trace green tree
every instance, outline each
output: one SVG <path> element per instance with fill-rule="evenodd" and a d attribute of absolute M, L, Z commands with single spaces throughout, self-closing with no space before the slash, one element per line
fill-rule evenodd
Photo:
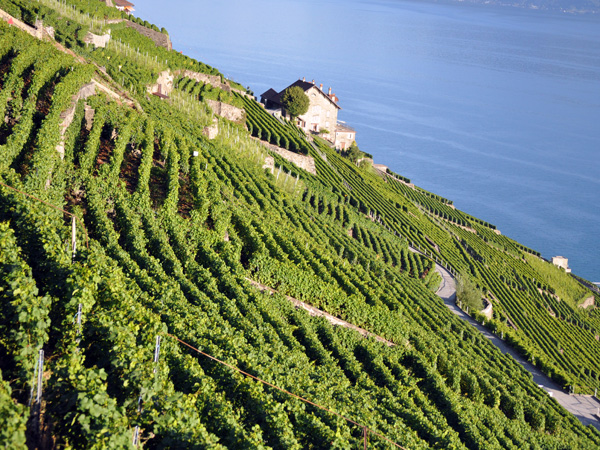
<path fill-rule="evenodd" d="M 356 143 L 357 142 L 353 142 L 351 146 L 349 148 L 347 152 L 347 156 L 352 162 L 356 162 L 362 155 L 362 153 Z"/>
<path fill-rule="evenodd" d="M 456 289 L 457 297 L 464 305 L 469 307 L 472 310 L 481 311 L 483 308 L 482 292 L 478 290 L 476 286 L 465 274 L 462 274 L 457 277 L 457 284 Z"/>
<path fill-rule="evenodd" d="M 282 104 L 287 111 L 292 117 L 296 117 L 300 115 L 304 114 L 308 111 L 309 103 L 309 98 L 305 93 L 303 89 L 298 86 L 293 86 L 285 90 L 282 96 Z"/>

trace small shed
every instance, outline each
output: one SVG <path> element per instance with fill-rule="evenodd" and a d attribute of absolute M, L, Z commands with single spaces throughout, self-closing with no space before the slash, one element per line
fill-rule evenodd
<path fill-rule="evenodd" d="M 348 126 L 342 122 L 338 122 L 336 126 L 335 131 L 333 135 L 333 143 L 336 149 L 341 150 L 345 150 L 349 148 L 355 142 L 356 138 L 356 132 L 353 128 Z"/>
<path fill-rule="evenodd" d="M 570 267 L 568 265 L 568 259 L 562 256 L 554 256 L 556 257 L 552 257 L 552 263 L 556 266 L 561 268 L 565 270 L 566 273 L 570 273 L 571 271 Z"/>

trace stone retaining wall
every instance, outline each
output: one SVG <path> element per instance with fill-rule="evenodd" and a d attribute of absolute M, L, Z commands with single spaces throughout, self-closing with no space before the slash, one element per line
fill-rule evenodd
<path fill-rule="evenodd" d="M 216 75 L 211 75 L 192 71 L 188 70 L 179 70 L 174 72 L 174 76 L 180 76 L 189 78 L 197 82 L 205 84 L 209 84 L 212 86 L 217 87 L 228 92 L 232 91 L 231 90 L 230 86 L 226 84 L 222 83 L 220 76 Z"/>
<path fill-rule="evenodd" d="M 151 29 L 130 21 L 126 21 L 127 26 L 134 29 L 143 35 L 151 39 L 157 46 L 161 46 L 169 50 L 172 50 L 172 44 L 168 35 Z"/>
<path fill-rule="evenodd" d="M 291 162 L 300 168 L 314 175 L 317 175 L 316 168 L 314 160 L 311 156 L 307 156 L 292 152 L 283 148 L 270 144 L 264 141 L 259 140 L 254 137 L 251 138 L 259 142 L 273 152 L 276 153 L 283 158 Z"/>
<path fill-rule="evenodd" d="M 233 122 L 243 122 L 245 117 L 245 112 L 244 110 L 228 104 L 218 101 L 207 99 L 206 101 L 210 108 L 212 109 L 213 113 L 217 115 Z"/>
<path fill-rule="evenodd" d="M 238 89 L 232 88 L 227 82 L 222 83 L 220 76 L 216 75 L 211 75 L 192 71 L 188 70 L 179 70 L 174 72 L 174 76 L 179 76 L 186 77 L 191 79 L 205 84 L 209 84 L 214 87 L 217 87 L 227 92 L 231 92 L 232 91 L 244 96 L 249 96 L 246 92 Z"/>
<path fill-rule="evenodd" d="M 109 33 L 105 34 L 101 36 L 88 32 L 83 40 L 84 43 L 93 45 L 97 48 L 98 47 L 105 48 L 111 38 L 111 34 Z"/>
<path fill-rule="evenodd" d="M 77 104 L 79 100 L 86 99 L 91 96 L 95 95 L 95 88 L 96 86 L 92 81 L 82 87 L 72 98 L 70 107 L 60 115 L 61 120 L 60 127 L 61 141 L 57 144 L 56 149 L 62 160 L 64 157 L 64 139 L 66 131 L 71 124 L 74 118 Z"/>
<path fill-rule="evenodd" d="M 41 20 L 37 20 L 35 27 L 33 27 L 12 16 L 4 11 L 0 9 L 0 19 L 10 23 L 12 20 L 12 25 L 26 32 L 32 36 L 38 39 L 42 39 L 45 33 L 54 38 L 54 29 L 51 27 L 43 27 L 43 24 Z"/>
<path fill-rule="evenodd" d="M 485 316 L 488 320 L 491 320 L 493 317 L 493 306 L 491 302 L 486 299 L 485 298 L 485 303 L 486 301 L 487 305 L 481 312 L 481 314 Z"/>

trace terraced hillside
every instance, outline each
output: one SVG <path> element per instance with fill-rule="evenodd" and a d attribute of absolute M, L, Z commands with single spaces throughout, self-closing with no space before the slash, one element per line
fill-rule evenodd
<path fill-rule="evenodd" d="M 432 260 L 438 260 L 479 284 L 493 304 L 495 318 L 487 323 L 563 382 L 592 389 L 598 381 L 598 312 L 576 308 L 581 293 L 566 275 L 549 272 L 529 250 L 499 234 L 482 221 L 450 208 L 447 201 L 420 190 L 406 192 L 402 181 L 350 163 L 324 144 L 303 142 L 317 165 L 316 177 L 263 148 L 243 126 L 219 119 L 219 136 L 209 141 L 202 132 L 214 120 L 211 111 L 193 95 L 182 89 L 177 98 L 162 100 L 145 92 L 161 70 L 190 68 L 215 74 L 215 70 L 178 53 L 165 50 L 116 23 L 109 48 L 93 50 L 72 40 L 69 54 L 51 42 L 41 42 L 0 21 L 0 130 L 0 303 L 0 444 L 12 448 L 201 448 L 359 448 L 367 435 L 369 448 L 583 448 L 600 448 L 600 433 L 582 424 L 550 398 L 512 358 L 503 355 L 474 329 L 451 314 L 434 292 L 437 282 Z M 287 294 L 395 343 L 393 347 L 294 308 Z M 1 2 L 17 7 L 60 25 L 61 14 L 48 12 L 53 2 Z M 72 0 L 69 21 L 87 17 L 89 2 Z M 273 172 L 261 168 L 267 155 L 276 159 Z M 256 282 L 279 292 L 273 296 L 258 290 Z M 408 252 L 409 243 L 432 257 Z"/>

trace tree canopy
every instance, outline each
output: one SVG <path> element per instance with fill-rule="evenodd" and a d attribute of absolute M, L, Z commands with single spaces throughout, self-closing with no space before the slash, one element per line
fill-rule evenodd
<path fill-rule="evenodd" d="M 347 152 L 347 156 L 352 162 L 356 162 L 362 155 L 362 153 L 356 143 L 357 142 L 353 142 Z"/>
<path fill-rule="evenodd" d="M 286 89 L 282 97 L 282 103 L 284 107 L 291 116 L 296 117 L 300 115 L 304 114 L 308 111 L 309 103 L 309 98 L 305 93 L 303 89 L 298 86 L 293 86 L 287 89 Z"/>
<path fill-rule="evenodd" d="M 456 290 L 458 299 L 473 310 L 480 311 L 482 310 L 484 306 L 482 298 L 483 296 L 481 292 L 474 283 L 470 280 L 466 274 L 461 274 L 457 279 L 457 283 Z"/>

